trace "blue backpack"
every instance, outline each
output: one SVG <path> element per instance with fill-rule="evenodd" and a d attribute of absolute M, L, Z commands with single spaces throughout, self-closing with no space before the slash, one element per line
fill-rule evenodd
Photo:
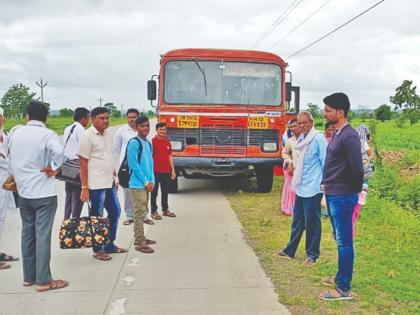
<path fill-rule="evenodd" d="M 138 159 L 138 163 L 140 163 L 143 148 L 141 140 L 137 137 L 134 137 L 128 141 L 126 150 L 124 158 L 119 169 L 118 174 L 119 185 L 124 188 L 129 188 L 129 183 L 132 173 L 129 168 L 127 155 L 128 151 L 128 146 L 131 141 L 136 140 L 139 144 Z M 150 149 L 152 149 L 151 142 L 147 141 L 150 147 Z"/>

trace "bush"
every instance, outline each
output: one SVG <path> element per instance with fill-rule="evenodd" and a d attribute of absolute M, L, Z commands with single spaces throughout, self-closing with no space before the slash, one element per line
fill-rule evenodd
<path fill-rule="evenodd" d="M 383 166 L 380 166 L 376 168 L 375 174 L 369 182 L 371 189 L 375 190 L 379 198 L 383 198 L 389 200 L 396 200 L 398 191 L 398 189 L 401 185 L 401 180 L 398 175 L 397 171 Z"/>
<path fill-rule="evenodd" d="M 397 201 L 398 204 L 403 208 L 408 209 L 419 210 L 420 208 L 420 176 L 416 176 L 415 178 L 406 184 L 403 185 L 398 192 Z"/>

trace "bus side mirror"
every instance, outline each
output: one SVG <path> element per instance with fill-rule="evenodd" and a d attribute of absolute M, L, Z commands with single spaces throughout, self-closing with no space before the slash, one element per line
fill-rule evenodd
<path fill-rule="evenodd" d="M 147 85 L 147 96 L 150 101 L 156 100 L 157 88 L 156 81 L 154 80 L 148 80 Z"/>
<path fill-rule="evenodd" d="M 296 86 L 292 86 L 291 89 L 294 94 L 294 104 L 295 112 L 298 113 L 299 113 L 300 103 L 300 87 Z"/>

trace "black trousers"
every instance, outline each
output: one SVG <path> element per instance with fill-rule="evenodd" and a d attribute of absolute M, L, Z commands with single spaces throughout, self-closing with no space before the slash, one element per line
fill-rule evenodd
<path fill-rule="evenodd" d="M 171 178 L 171 173 L 160 173 L 154 172 L 155 178 L 155 183 L 154 188 L 151 194 L 151 212 L 152 214 L 157 212 L 158 207 L 157 206 L 157 199 L 159 187 L 160 184 L 161 192 L 161 209 L 162 211 L 166 211 L 169 209 L 168 204 L 168 188 L 170 184 Z"/>

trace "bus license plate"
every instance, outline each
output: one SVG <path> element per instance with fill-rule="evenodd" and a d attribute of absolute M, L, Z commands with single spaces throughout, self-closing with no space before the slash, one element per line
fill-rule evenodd
<path fill-rule="evenodd" d="M 180 128 L 198 128 L 199 126 L 199 116 L 195 115 L 181 115 L 177 117 L 177 127 Z"/>
<path fill-rule="evenodd" d="M 250 116 L 248 119 L 248 128 L 251 129 L 267 129 L 268 127 L 268 117 L 264 116 Z"/>

